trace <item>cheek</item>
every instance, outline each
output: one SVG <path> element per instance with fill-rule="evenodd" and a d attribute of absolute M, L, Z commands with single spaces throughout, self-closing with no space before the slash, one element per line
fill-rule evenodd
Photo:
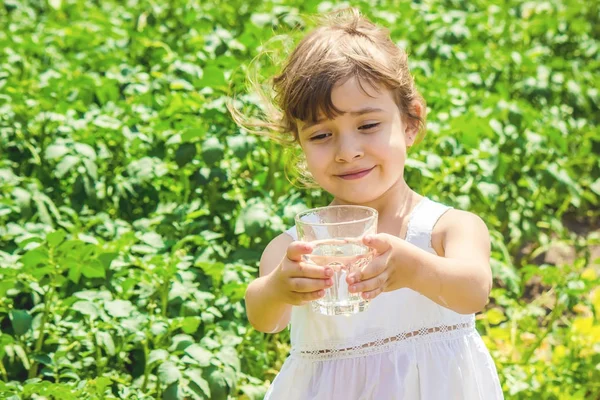
<path fill-rule="evenodd" d="M 308 169 L 313 175 L 317 174 L 324 169 L 323 168 L 325 161 L 325 156 L 318 151 L 311 150 L 304 153 Z"/>
<path fill-rule="evenodd" d="M 383 142 L 374 142 L 369 144 L 371 154 L 375 154 L 379 155 L 381 159 L 388 161 L 398 161 L 405 158 L 406 152 L 406 148 L 403 142 L 399 140 L 395 139 L 396 140 L 390 140 Z"/>

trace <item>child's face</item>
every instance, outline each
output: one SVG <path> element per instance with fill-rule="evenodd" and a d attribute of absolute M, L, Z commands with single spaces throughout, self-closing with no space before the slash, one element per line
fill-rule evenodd
<path fill-rule="evenodd" d="M 363 204 L 375 201 L 395 185 L 402 182 L 405 162 L 407 145 L 411 145 L 417 132 L 415 128 L 406 126 L 390 91 L 381 86 L 378 91 L 367 84 L 362 85 L 367 94 L 361 88 L 358 81 L 353 78 L 332 89 L 332 101 L 335 107 L 345 113 L 329 120 L 325 118 L 314 125 L 299 122 L 299 140 L 306 157 L 308 169 L 321 187 L 344 202 Z"/>

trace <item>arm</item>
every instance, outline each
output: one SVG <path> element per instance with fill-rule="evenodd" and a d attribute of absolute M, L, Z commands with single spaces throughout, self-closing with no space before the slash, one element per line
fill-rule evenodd
<path fill-rule="evenodd" d="M 437 303 L 462 314 L 476 313 L 482 310 L 487 303 L 492 284 L 492 277 L 490 265 L 490 238 L 488 230 L 484 222 L 477 216 L 471 213 L 455 210 L 450 210 L 438 221 L 439 227 L 435 233 L 439 235 L 438 245 L 436 251 L 444 256 L 435 255 L 421 250 L 415 254 L 416 270 L 410 287 Z"/>
<path fill-rule="evenodd" d="M 438 255 L 432 254 L 397 237 L 384 233 L 365 238 L 364 243 L 375 250 L 377 255 L 365 269 L 347 278 L 351 292 L 361 292 L 364 298 L 371 299 L 383 292 L 408 287 L 422 294 L 438 304 L 462 314 L 474 313 L 482 310 L 487 302 L 492 283 L 492 278 L 489 260 L 490 256 L 490 242 L 489 233 L 484 222 L 475 215 L 464 211 L 450 210 L 438 221 L 432 236 L 433 246 Z"/>
<path fill-rule="evenodd" d="M 288 234 L 281 234 L 269 243 L 265 249 L 260 260 L 259 275 L 260 277 L 250 283 L 246 291 L 245 297 L 248 320 L 254 328 L 262 332 L 269 333 L 276 333 L 282 331 L 289 323 L 291 312 L 291 305 L 276 300 L 277 297 L 274 290 L 274 285 L 270 282 L 272 279 L 272 273 L 282 261 L 285 256 L 287 247 L 293 240 Z"/>
<path fill-rule="evenodd" d="M 260 277 L 254 281 L 248 286 L 245 297 L 247 313 L 249 321 L 257 330 L 267 333 L 274 333 L 282 331 L 289 323 L 292 305 L 302 305 L 325 295 L 325 288 L 332 286 L 333 282 L 331 278 L 334 270 L 313 264 L 302 262 L 302 255 L 312 253 L 312 244 L 298 241 L 293 242 L 291 237 L 284 233 L 273 240 L 264 251 L 260 261 Z"/>

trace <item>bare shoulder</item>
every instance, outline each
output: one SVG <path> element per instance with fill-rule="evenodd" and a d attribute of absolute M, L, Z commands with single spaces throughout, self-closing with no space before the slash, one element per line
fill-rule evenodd
<path fill-rule="evenodd" d="M 266 275 L 272 272 L 281 262 L 285 256 L 289 244 L 293 242 L 293 238 L 286 233 L 282 233 L 269 242 L 262 254 L 260 261 L 260 276 Z"/>
<path fill-rule="evenodd" d="M 476 244 L 489 250 L 489 244 L 490 240 L 487 226 L 481 217 L 471 212 L 455 209 L 450 209 L 442 215 L 434 227 L 432 234 L 432 246 L 438 255 L 445 255 L 447 246 L 453 244 L 459 241 L 469 240 L 472 244 Z"/>

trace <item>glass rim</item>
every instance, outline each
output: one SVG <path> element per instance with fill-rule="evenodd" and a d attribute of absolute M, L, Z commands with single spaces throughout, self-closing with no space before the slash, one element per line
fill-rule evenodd
<path fill-rule="evenodd" d="M 365 222 L 373 218 L 378 218 L 378 211 L 371 207 L 356 205 L 335 205 L 333 206 L 326 206 L 314 208 L 302 211 L 296 214 L 294 219 L 296 224 L 298 223 L 310 226 L 325 226 L 336 225 L 353 224 Z M 367 217 L 350 221 L 338 222 L 307 222 L 300 219 L 303 215 L 310 213 L 314 213 L 326 209 L 331 209 L 334 208 L 348 208 L 361 209 L 372 212 L 372 215 Z"/>

